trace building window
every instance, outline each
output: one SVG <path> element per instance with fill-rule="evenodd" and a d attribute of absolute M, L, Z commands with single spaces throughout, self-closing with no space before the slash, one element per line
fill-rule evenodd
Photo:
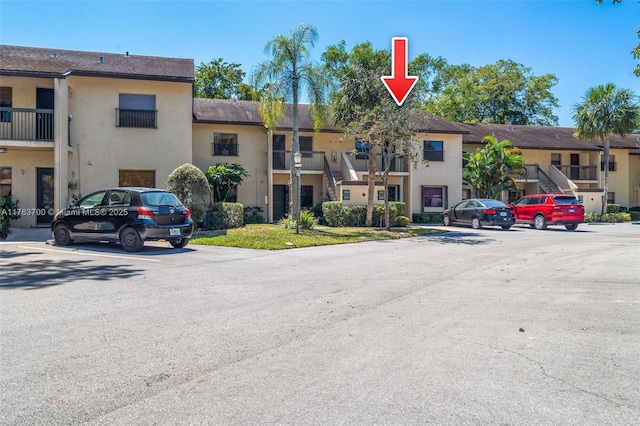
<path fill-rule="evenodd" d="M 365 160 L 368 158 L 368 155 L 370 144 L 368 141 L 360 140 L 362 139 L 357 139 L 355 142 L 356 159 Z"/>
<path fill-rule="evenodd" d="M 2 167 L 0 170 L 0 196 L 4 197 L 11 196 L 12 178 L 12 169 L 9 167 Z"/>
<path fill-rule="evenodd" d="M 462 199 L 465 200 L 471 198 L 471 190 L 469 189 L 462 189 Z"/>
<path fill-rule="evenodd" d="M 615 192 L 607 192 L 607 204 L 615 204 Z"/>
<path fill-rule="evenodd" d="M 551 153 L 551 165 L 555 166 L 559 168 L 561 165 L 561 153 Z"/>
<path fill-rule="evenodd" d="M 11 122 L 11 111 L 4 108 L 10 109 L 12 106 L 12 87 L 0 87 L 0 108 L 3 108 L 0 111 L 0 122 Z"/>
<path fill-rule="evenodd" d="M 218 133 L 214 133 L 213 151 L 213 155 L 224 156 L 238 156 L 238 149 L 237 134 Z"/>
<path fill-rule="evenodd" d="M 423 202 L 423 207 L 426 208 L 436 207 L 443 208 L 447 208 L 447 186 L 422 186 Z"/>
<path fill-rule="evenodd" d="M 155 95 L 119 94 L 119 108 L 116 110 L 117 114 L 117 127 L 123 127 L 146 128 L 157 128 L 156 117 L 157 116 Z"/>
<path fill-rule="evenodd" d="M 393 186 L 388 186 L 388 193 L 389 191 L 388 201 L 392 202 L 393 201 L 398 201 L 398 192 L 399 187 L 395 185 L 391 185 Z M 384 200 L 384 194 L 385 194 L 384 190 L 379 190 L 378 193 L 378 200 Z"/>
<path fill-rule="evenodd" d="M 155 175 L 155 170 L 119 170 L 119 187 L 150 187 L 154 189 L 156 180 Z"/>
<path fill-rule="evenodd" d="M 302 185 L 301 187 L 300 202 L 300 207 L 303 208 L 307 208 L 309 209 L 313 207 L 313 186 L 307 185 Z"/>
<path fill-rule="evenodd" d="M 308 136 L 299 136 L 299 140 L 300 150 L 302 157 L 309 158 L 313 157 L 312 141 L 312 137 Z"/>
<path fill-rule="evenodd" d="M 610 155 L 609 158 L 609 171 L 616 171 L 617 167 L 617 163 L 615 161 L 615 155 Z M 605 160 L 601 161 L 601 171 L 603 171 L 605 170 L 604 161 Z"/>
<path fill-rule="evenodd" d="M 440 162 L 444 161 L 443 141 L 423 141 L 423 160 L 430 161 L 436 161 Z"/>
<path fill-rule="evenodd" d="M 350 190 L 346 189 L 343 189 L 342 192 L 342 200 L 350 200 Z"/>

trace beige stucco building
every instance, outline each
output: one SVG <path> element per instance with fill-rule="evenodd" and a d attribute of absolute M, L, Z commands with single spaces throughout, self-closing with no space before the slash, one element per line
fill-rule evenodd
<path fill-rule="evenodd" d="M 261 208 L 266 221 L 274 221 L 288 213 L 292 128 L 289 113 L 277 129 L 267 129 L 262 123 L 256 102 L 191 98 L 195 67 L 192 59 L 169 58 L 21 47 L 1 45 L 0 50 L 0 193 L 18 199 L 24 214 L 12 226 L 24 227 L 47 226 L 54 212 L 67 206 L 71 197 L 112 186 L 145 186 L 164 187 L 169 174 L 183 163 L 192 163 L 204 171 L 216 163 L 238 163 L 250 174 L 237 189 L 234 199 L 244 205 Z M 530 172 L 518 182 L 524 193 L 570 191 L 582 199 L 588 211 L 597 211 L 603 188 L 602 148 L 597 141 L 578 141 L 569 128 L 450 123 L 435 116 L 427 116 L 415 138 L 416 165 L 401 156 L 391 161 L 388 199 L 406 202 L 406 214 L 441 211 L 471 195 L 462 182 L 462 151 L 479 148 L 485 135 L 508 139 L 521 150 Z M 366 205 L 367 199 L 367 167 L 362 145 L 346 137 L 329 123 L 315 133 L 306 105 L 299 106 L 302 160 L 301 179 L 301 205 L 308 208 L 327 200 Z M 627 207 L 640 205 L 640 153 L 638 136 L 611 139 L 609 200 Z M 381 185 L 375 190 L 375 202 L 382 203 L 385 195 Z"/>

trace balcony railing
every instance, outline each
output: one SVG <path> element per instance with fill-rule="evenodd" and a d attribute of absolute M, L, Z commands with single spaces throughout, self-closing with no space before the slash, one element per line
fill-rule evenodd
<path fill-rule="evenodd" d="M 0 110 L 0 139 L 11 140 L 50 141 L 54 141 L 54 113 L 52 109 L 35 109 L 2 107 Z"/>
<path fill-rule="evenodd" d="M 595 181 L 598 179 L 597 174 L 597 166 L 593 165 L 560 165 L 556 166 L 563 174 L 573 181 Z"/>
<path fill-rule="evenodd" d="M 526 181 L 527 180 L 538 180 L 539 178 L 539 165 L 537 164 L 524 164 L 526 172 L 521 174 L 514 174 L 514 177 L 518 180 Z"/>
<path fill-rule="evenodd" d="M 324 162 L 325 156 L 323 151 L 302 151 L 302 164 L 301 171 L 324 171 Z M 291 162 L 291 151 L 273 150 L 273 160 L 272 164 L 274 170 L 289 170 Z"/>
<path fill-rule="evenodd" d="M 408 167 L 406 157 L 402 156 L 398 156 L 391 159 L 390 172 L 408 172 Z M 355 171 L 368 171 L 368 158 L 364 156 L 351 156 L 350 160 Z M 376 166 L 377 170 L 383 170 L 385 166 L 383 162 L 384 160 L 381 154 L 376 155 Z"/>
<path fill-rule="evenodd" d="M 157 124 L 156 120 L 157 116 L 157 110 L 151 110 L 123 109 L 116 108 L 116 126 L 119 127 L 146 128 L 157 128 Z"/>

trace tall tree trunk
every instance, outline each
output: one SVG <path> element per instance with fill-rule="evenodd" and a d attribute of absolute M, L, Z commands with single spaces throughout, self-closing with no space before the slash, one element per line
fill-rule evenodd
<path fill-rule="evenodd" d="M 609 174 L 610 145 L 609 137 L 606 137 L 604 143 L 604 175 L 603 194 L 601 211 L 601 215 L 604 215 L 607 211 L 608 186 Z"/>
<path fill-rule="evenodd" d="M 366 217 L 366 226 L 370 227 L 373 226 L 373 214 L 375 190 L 375 180 L 376 174 L 375 170 L 376 152 L 370 149 L 368 157 L 368 195 Z M 370 146 L 372 145 L 370 142 Z"/>
<path fill-rule="evenodd" d="M 293 86 L 293 95 L 292 128 L 292 149 L 290 159 L 291 186 L 290 189 L 290 214 L 292 214 L 295 220 L 298 221 L 300 208 L 300 178 L 295 167 L 294 154 L 300 152 L 298 122 L 298 82 L 294 79 Z M 296 230 L 299 230 L 298 226 L 296 226 Z"/>
<path fill-rule="evenodd" d="M 387 231 L 390 231 L 391 226 L 390 221 L 389 201 L 388 196 L 388 174 L 386 171 L 383 176 L 384 190 L 384 208 L 385 226 Z M 388 158 L 385 159 L 388 160 Z"/>

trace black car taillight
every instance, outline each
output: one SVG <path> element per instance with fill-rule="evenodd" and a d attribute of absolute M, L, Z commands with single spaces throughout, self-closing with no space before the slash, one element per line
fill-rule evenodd
<path fill-rule="evenodd" d="M 483 212 L 486 215 L 495 215 L 497 212 L 497 210 L 495 209 L 484 209 Z"/>
<path fill-rule="evenodd" d="M 148 219 L 153 221 L 154 220 L 154 216 L 153 212 L 149 209 L 145 207 L 138 207 L 138 219 Z"/>
<path fill-rule="evenodd" d="M 185 217 L 185 221 L 190 218 L 190 214 L 191 214 L 189 209 L 186 209 Z"/>

